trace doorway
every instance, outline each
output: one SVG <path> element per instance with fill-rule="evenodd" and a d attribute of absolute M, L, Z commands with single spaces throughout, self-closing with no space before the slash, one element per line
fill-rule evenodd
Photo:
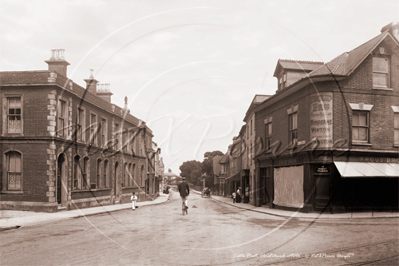
<path fill-rule="evenodd" d="M 66 164 L 67 162 L 64 154 L 60 154 L 58 157 L 57 164 L 56 186 L 56 199 L 57 203 L 63 207 L 67 206 L 66 205 L 67 197 L 67 189 L 66 185 L 67 177 L 67 169 Z"/>

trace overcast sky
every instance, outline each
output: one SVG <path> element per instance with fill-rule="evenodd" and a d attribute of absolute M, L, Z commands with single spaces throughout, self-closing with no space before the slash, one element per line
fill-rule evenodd
<path fill-rule="evenodd" d="M 85 88 L 84 79 L 89 77 L 89 69 L 94 69 L 94 77 L 102 83 L 110 83 L 110 88 L 113 93 L 112 102 L 123 107 L 124 97 L 128 97 L 131 114 L 147 122 L 155 136 L 153 140 L 161 147 L 166 171 L 169 167 L 173 172 L 180 174 L 179 166 L 185 161 L 192 160 L 202 161 L 204 152 L 218 150 L 225 152 L 233 137 L 239 133 L 246 112 L 255 94 L 275 94 L 277 82 L 273 75 L 278 59 L 306 60 L 327 62 L 344 52 L 349 51 L 379 34 L 382 27 L 393 21 L 399 21 L 399 0 L 325 1 L 195 0 L 154 0 L 104 1 L 96 0 L 34 1 L 0 0 L 0 71 L 44 70 L 48 67 L 44 60 L 50 59 L 51 49 L 65 49 L 65 59 L 71 64 L 68 68 L 68 77 Z"/>

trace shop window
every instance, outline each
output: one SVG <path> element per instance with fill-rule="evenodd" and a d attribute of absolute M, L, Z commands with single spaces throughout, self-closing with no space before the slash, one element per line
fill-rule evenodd
<path fill-rule="evenodd" d="M 57 136 L 60 137 L 64 138 L 68 136 L 68 113 L 67 102 L 63 100 L 59 99 L 58 103 L 57 112 L 58 117 L 57 126 Z"/>
<path fill-rule="evenodd" d="M 367 111 L 363 111 L 353 110 L 352 117 L 352 140 L 354 141 L 365 142 L 369 142 L 369 112 Z"/>
<path fill-rule="evenodd" d="M 290 114 L 289 115 L 289 142 L 290 144 L 294 144 L 297 140 L 297 112 L 295 112 Z"/>
<path fill-rule="evenodd" d="M 7 116 L 6 120 L 7 122 L 5 126 L 6 130 L 6 133 L 11 134 L 21 134 L 22 132 L 22 102 L 21 97 L 6 97 L 5 108 L 5 112 Z"/>
<path fill-rule="evenodd" d="M 390 75 L 389 66 L 389 57 L 376 56 L 374 57 L 373 58 L 373 86 L 375 87 L 379 87 L 388 88 L 389 86 L 389 79 L 390 81 L 389 73 Z"/>
<path fill-rule="evenodd" d="M 5 185 L 3 188 L 4 191 L 22 191 L 22 157 L 21 153 L 14 151 L 5 154 L 6 164 L 6 171 L 7 171 L 4 176 L 6 180 L 3 179 L 3 184 Z"/>

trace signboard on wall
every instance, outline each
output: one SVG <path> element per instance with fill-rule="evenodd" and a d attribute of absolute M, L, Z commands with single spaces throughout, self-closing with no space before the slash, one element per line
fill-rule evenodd
<path fill-rule="evenodd" d="M 333 143 L 333 106 L 333 96 L 331 92 L 324 92 L 310 95 L 310 139 L 317 138 L 319 141 L 319 148 L 328 148 L 332 147 Z"/>

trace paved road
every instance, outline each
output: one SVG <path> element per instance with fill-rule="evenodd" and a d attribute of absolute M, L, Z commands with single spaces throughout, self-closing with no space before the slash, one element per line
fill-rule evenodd
<path fill-rule="evenodd" d="M 322 265 L 335 265 L 372 263 L 372 265 L 399 265 L 398 252 L 399 238 L 397 218 L 378 219 L 324 220 L 317 221 L 285 218 L 243 210 L 193 194 L 189 201 L 189 215 L 183 216 L 181 212 L 181 201 L 177 194 L 173 194 L 171 200 L 164 204 L 144 207 L 136 210 L 123 210 L 114 212 L 6 231 L 1 233 L 0 250 L 1 265 L 100 265 Z"/>

